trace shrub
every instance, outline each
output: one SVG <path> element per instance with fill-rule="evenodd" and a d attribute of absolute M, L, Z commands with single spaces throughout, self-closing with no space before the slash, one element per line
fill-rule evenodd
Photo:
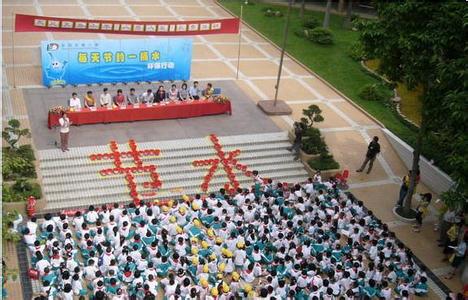
<path fill-rule="evenodd" d="M 353 60 L 358 61 L 365 59 L 365 53 L 360 42 L 355 42 L 348 48 L 347 53 Z"/>
<path fill-rule="evenodd" d="M 299 37 L 302 38 L 306 37 L 306 34 L 307 30 L 302 28 L 300 29 L 298 29 L 294 31 L 294 34 Z"/>
<path fill-rule="evenodd" d="M 303 23 L 303 27 L 307 28 L 308 29 L 312 29 L 316 28 L 320 26 L 320 21 L 314 18 L 310 18 Z"/>
<path fill-rule="evenodd" d="M 39 184 L 34 182 L 31 182 L 25 179 L 19 179 L 11 186 L 4 183 L 2 185 L 3 201 L 8 202 L 18 202 L 25 201 L 29 196 L 33 196 L 37 199 L 41 199 L 42 193 L 41 188 Z"/>
<path fill-rule="evenodd" d="M 262 12 L 271 11 L 275 10 L 271 7 L 265 7 L 261 9 Z"/>
<path fill-rule="evenodd" d="M 2 239 L 5 241 L 10 241 L 15 243 L 21 241 L 22 237 L 21 234 L 10 231 L 10 224 L 17 219 L 17 217 L 18 213 L 16 211 L 13 213 L 2 214 Z"/>
<path fill-rule="evenodd" d="M 34 151 L 33 150 L 31 146 L 32 145 L 26 144 L 28 145 L 23 145 L 19 147 L 16 151 L 17 154 L 25 159 L 29 161 L 34 161 L 35 159 Z"/>
<path fill-rule="evenodd" d="M 319 130 L 320 129 L 312 128 L 308 128 L 305 132 L 302 139 L 302 146 L 301 148 L 305 153 L 310 154 L 319 154 L 327 151 L 327 147 L 323 139 Z"/>
<path fill-rule="evenodd" d="M 15 149 L 17 149 L 17 145 L 21 137 L 30 137 L 30 131 L 27 129 L 21 129 L 20 126 L 21 126 L 20 121 L 19 121 L 15 119 L 12 119 L 8 121 L 8 126 L 6 126 L 2 132 L 2 138 L 9 144 L 10 148 Z"/>
<path fill-rule="evenodd" d="M 365 100 L 370 101 L 383 101 L 387 100 L 392 96 L 390 91 L 384 86 L 380 84 L 368 84 L 364 86 L 363 86 L 360 91 L 358 95 L 360 97 Z"/>
<path fill-rule="evenodd" d="M 333 155 L 325 152 L 318 157 L 316 158 L 311 158 L 308 162 L 309 165 L 312 169 L 317 170 L 324 170 L 339 169 L 339 163 L 335 161 Z"/>
<path fill-rule="evenodd" d="M 35 168 L 33 162 L 22 157 L 16 154 L 12 153 L 8 151 L 4 151 L 2 154 L 3 161 L 2 170 L 3 180 L 13 180 L 22 177 L 35 178 L 36 176 Z"/>
<path fill-rule="evenodd" d="M 284 14 L 280 11 L 269 9 L 265 11 L 264 15 L 268 17 L 274 17 L 272 16 L 278 17 L 282 17 L 283 15 Z"/>
<path fill-rule="evenodd" d="M 331 31 L 327 29 L 321 27 L 317 27 L 309 31 L 309 39 L 314 42 L 319 44 L 326 45 L 333 44 L 333 36 Z"/>
<path fill-rule="evenodd" d="M 3 180 L 14 180 L 21 177 L 34 178 L 36 177 L 35 167 L 33 162 L 35 158 L 31 145 L 24 145 L 17 148 L 13 148 L 7 147 L 3 148 L 2 157 L 3 161 L 2 170 Z"/>
<path fill-rule="evenodd" d="M 19 199 L 19 195 L 15 194 L 12 190 L 7 184 L 3 183 L 2 186 L 2 201 L 5 202 L 17 202 L 22 201 Z"/>
<path fill-rule="evenodd" d="M 272 17 L 274 13 L 272 10 L 269 9 L 265 11 L 264 15 L 267 17 Z"/>

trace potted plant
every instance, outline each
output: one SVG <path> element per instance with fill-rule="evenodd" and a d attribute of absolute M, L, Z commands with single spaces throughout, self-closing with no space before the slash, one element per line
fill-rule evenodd
<path fill-rule="evenodd" d="M 299 120 L 305 129 L 302 139 L 301 150 L 300 154 L 302 160 L 307 161 L 313 157 L 317 157 L 321 153 L 326 150 L 326 145 L 323 139 L 319 130 L 313 127 L 314 123 L 324 122 L 323 116 L 321 115 L 322 111 L 317 105 L 313 104 L 308 107 L 309 108 L 303 110 L 304 117 Z"/>

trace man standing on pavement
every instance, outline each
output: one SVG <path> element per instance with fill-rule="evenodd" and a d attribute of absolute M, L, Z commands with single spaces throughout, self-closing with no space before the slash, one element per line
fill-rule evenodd
<path fill-rule="evenodd" d="M 368 162 L 369 164 L 369 168 L 368 166 L 367 174 L 369 174 L 373 166 L 373 164 L 375 160 L 378 153 L 380 153 L 380 145 L 378 142 L 379 138 L 376 136 L 374 136 L 373 140 L 369 143 L 368 148 L 365 159 L 362 165 L 356 172 L 362 172 L 365 168 L 367 164 Z"/>

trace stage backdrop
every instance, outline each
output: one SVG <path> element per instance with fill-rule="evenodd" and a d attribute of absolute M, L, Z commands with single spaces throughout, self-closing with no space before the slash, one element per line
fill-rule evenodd
<path fill-rule="evenodd" d="M 71 40 L 41 41 L 43 85 L 47 86 L 75 84 L 110 83 L 145 81 L 172 80 L 189 80 L 192 55 L 192 40 L 184 38 L 160 38 L 156 39 L 92 40 Z"/>

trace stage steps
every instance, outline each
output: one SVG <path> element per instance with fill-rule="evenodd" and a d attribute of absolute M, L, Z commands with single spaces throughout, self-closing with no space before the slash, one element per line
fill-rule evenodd
<path fill-rule="evenodd" d="M 57 149 L 39 151 L 39 159 L 44 193 L 47 203 L 44 211 L 52 211 L 118 202 L 131 202 L 126 180 L 121 175 L 101 176 L 99 170 L 113 168 L 113 160 L 104 160 L 94 161 L 90 160 L 90 155 L 100 153 L 110 153 L 109 145 L 87 147 L 71 148 L 69 152 L 63 153 Z M 154 149 L 161 149 L 160 156 L 141 156 L 144 165 L 154 164 L 162 182 L 162 186 L 154 196 L 140 197 L 144 200 L 177 198 L 184 194 L 191 195 L 202 192 L 200 186 L 210 166 L 194 167 L 191 162 L 198 160 L 216 158 L 216 152 L 211 141 L 207 138 L 200 138 L 153 142 L 144 142 L 136 141 L 139 150 Z M 287 149 L 290 145 L 286 131 L 273 133 L 218 137 L 225 153 L 235 150 L 240 148 L 241 152 L 237 158 L 238 162 L 247 166 L 249 170 L 258 170 L 261 176 L 292 183 L 305 181 L 308 175 L 301 163 L 293 160 L 293 156 Z M 223 187 L 228 180 L 221 165 L 213 176 L 210 184 L 209 191 L 216 191 Z M 252 186 L 252 179 L 245 176 L 242 171 L 232 168 L 242 188 Z M 135 179 L 139 191 L 143 191 L 142 183 L 149 180 L 149 173 L 135 174 Z M 122 166 L 127 167 L 134 166 L 132 158 L 122 158 Z M 129 151 L 129 144 L 119 144 L 119 151 Z"/>

